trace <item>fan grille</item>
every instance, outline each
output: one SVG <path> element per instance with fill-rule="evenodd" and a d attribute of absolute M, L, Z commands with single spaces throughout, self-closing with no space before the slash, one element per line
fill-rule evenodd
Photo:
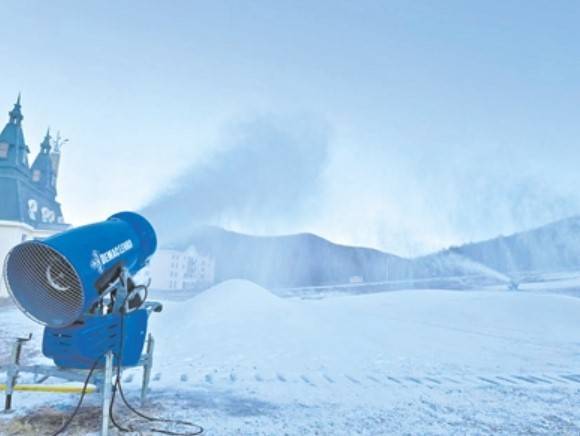
<path fill-rule="evenodd" d="M 7 256 L 4 267 L 4 278 L 9 291 L 13 299 L 23 312 L 32 319 L 44 325 L 51 327 L 63 327 L 71 324 L 79 318 L 82 313 L 84 301 L 84 295 L 81 282 L 76 272 L 67 259 L 55 250 L 41 243 L 32 241 L 23 243 L 15 247 Z"/>

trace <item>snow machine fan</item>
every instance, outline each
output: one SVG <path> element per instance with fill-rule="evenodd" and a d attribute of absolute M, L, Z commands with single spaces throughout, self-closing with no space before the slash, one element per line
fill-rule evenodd
<path fill-rule="evenodd" d="M 103 366 L 105 352 L 111 351 L 124 367 L 138 365 L 146 336 L 148 319 L 150 311 L 161 311 L 160 303 L 146 303 L 147 286 L 136 285 L 132 277 L 147 264 L 156 249 L 157 241 L 154 229 L 144 217 L 131 212 L 122 212 L 112 216 L 105 221 L 72 229 L 43 240 L 28 241 L 15 246 L 7 256 L 4 266 L 4 278 L 11 296 L 19 308 L 33 320 L 45 326 L 43 340 L 43 353 L 61 367 L 82 369 L 90 368 L 99 358 Z"/>

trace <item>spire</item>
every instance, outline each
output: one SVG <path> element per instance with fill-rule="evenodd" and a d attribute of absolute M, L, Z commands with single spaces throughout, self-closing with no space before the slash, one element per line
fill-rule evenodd
<path fill-rule="evenodd" d="M 13 109 L 9 113 L 10 119 L 10 123 L 16 124 L 20 124 L 22 122 L 23 118 L 21 111 L 21 92 L 20 94 L 19 92 L 18 97 Z"/>
<path fill-rule="evenodd" d="M 61 153 L 62 145 L 68 142 L 68 139 L 63 139 L 61 136 L 59 131 L 57 131 L 55 139 L 51 140 L 51 144 L 52 148 L 49 154 L 51 158 L 53 166 L 53 173 L 55 178 L 58 178 L 60 162 Z"/>
<path fill-rule="evenodd" d="M 25 141 L 22 129 L 22 123 L 23 117 L 21 109 L 21 95 L 19 94 L 16 102 L 13 108 L 9 113 L 9 121 L 0 133 L 0 146 L 5 148 L 8 147 L 8 152 L 4 159 L 0 160 L 0 166 L 16 166 L 22 169 L 28 170 L 28 160 L 27 156 L 29 151 Z"/>
<path fill-rule="evenodd" d="M 50 128 L 48 128 L 44 139 L 40 146 L 41 146 L 41 152 L 45 154 L 49 154 L 51 151 L 52 147 L 51 143 Z"/>
<path fill-rule="evenodd" d="M 52 148 L 50 132 L 49 129 L 40 145 L 40 151 L 35 160 L 31 168 L 32 180 L 36 184 L 51 196 L 52 200 L 56 195 L 56 178 L 54 172 L 53 160 L 50 153 Z"/>
<path fill-rule="evenodd" d="M 68 142 L 69 140 L 66 138 L 62 138 L 60 134 L 60 131 L 57 131 L 54 141 L 52 141 L 53 153 L 54 154 L 60 154 L 61 152 L 62 146 Z"/>

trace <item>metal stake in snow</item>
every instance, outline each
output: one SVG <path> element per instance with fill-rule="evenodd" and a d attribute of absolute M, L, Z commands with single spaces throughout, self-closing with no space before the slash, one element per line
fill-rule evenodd
<path fill-rule="evenodd" d="M 101 432 L 101 436 L 108 436 L 109 418 L 110 420 L 109 411 L 111 401 L 112 387 L 113 365 L 113 354 L 110 350 L 106 355 L 105 362 L 105 370 L 103 382 L 102 397 L 102 415 Z"/>

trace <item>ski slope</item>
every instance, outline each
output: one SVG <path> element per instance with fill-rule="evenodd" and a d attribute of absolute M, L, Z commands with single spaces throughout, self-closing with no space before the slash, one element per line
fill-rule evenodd
<path fill-rule="evenodd" d="M 174 357 L 163 363 L 169 365 L 186 360 L 195 368 L 227 366 L 244 370 L 256 367 L 266 371 L 348 371 L 425 372 L 459 367 L 464 371 L 527 371 L 560 370 L 568 368 L 569 361 L 580 349 L 571 345 L 580 341 L 580 300 L 570 297 L 499 292 L 407 291 L 311 300 L 281 299 L 252 283 L 243 281 L 229 281 L 185 302 L 165 304 L 165 313 L 152 319 L 152 330 L 158 338 L 160 355 Z"/>
<path fill-rule="evenodd" d="M 208 434 L 345 434 L 529 434 L 578 434 L 580 414 L 576 405 L 580 397 L 580 299 L 567 296 L 524 292 L 419 290 L 336 297 L 317 300 L 283 299 L 247 281 L 228 281 L 186 301 L 166 301 L 163 313 L 152 315 L 151 329 L 157 343 L 150 412 L 167 416 L 192 419 L 207 427 Z M 2 417 L 0 424 L 15 426 L 23 421 L 20 417 L 31 413 L 43 424 L 45 417 L 68 413 L 77 397 L 65 396 L 61 404 L 35 415 L 34 408 L 49 405 L 54 398 L 19 395 L 15 403 L 27 405 L 11 418 Z M 34 325 L 12 309 L 2 311 L 1 338 Z M 126 391 L 136 397 L 140 381 L 136 370 L 125 371 Z M 81 433 L 89 428 L 78 427 Z"/>

